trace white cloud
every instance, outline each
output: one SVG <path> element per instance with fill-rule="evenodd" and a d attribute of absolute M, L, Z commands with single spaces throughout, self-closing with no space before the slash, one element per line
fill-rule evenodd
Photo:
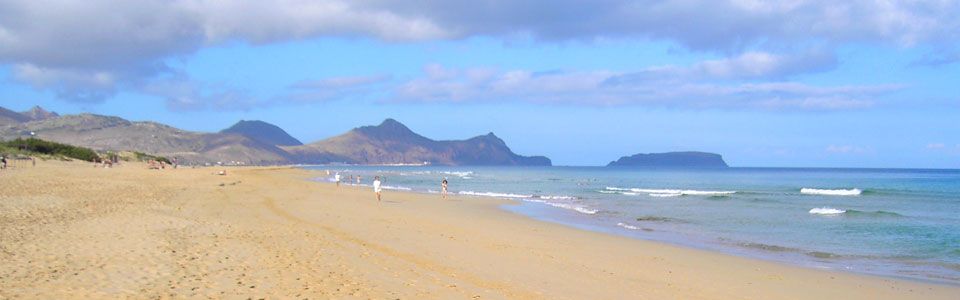
<path fill-rule="evenodd" d="M 931 143 L 926 146 L 927 149 L 943 149 L 947 146 L 945 144 L 941 143 Z"/>
<path fill-rule="evenodd" d="M 586 3 L 579 1 L 453 1 L 443 0 L 409 1 L 281 0 L 266 1 L 214 0 L 153 0 L 131 1 L 107 0 L 72 1 L 58 0 L 0 0 L 0 63 L 19 67 L 17 79 L 39 88 L 50 89 L 65 98 L 89 102 L 111 96 L 117 89 L 143 86 L 143 82 L 169 75 L 168 59 L 192 54 L 202 48 L 234 42 L 259 44 L 322 37 L 366 37 L 388 41 L 412 41 L 454 39 L 478 36 L 505 38 L 524 36 L 540 41 L 591 40 L 607 38 L 674 41 L 685 48 L 716 53 L 730 53 L 732 57 L 705 62 L 679 71 L 717 78 L 737 79 L 780 78 L 832 68 L 836 63 L 829 48 L 852 42 L 908 47 L 920 44 L 936 49 L 955 49 L 960 38 L 960 4 L 956 1 L 847 1 L 805 0 L 771 2 L 746 0 L 718 1 L 699 0 L 647 1 L 608 0 Z M 512 79 L 549 85 L 549 81 L 571 83 L 567 75 L 532 80 L 517 72 Z M 770 49 L 807 49 L 811 48 L 825 51 L 789 55 L 770 53 Z M 448 82 L 448 93 L 467 83 Z M 511 78 L 503 77 L 500 88 L 509 89 Z M 934 61 L 954 61 L 955 55 Z M 578 74 L 593 78 L 599 74 Z"/>
<path fill-rule="evenodd" d="M 498 70 L 489 68 L 465 69 L 451 69 L 436 65 L 428 65 L 424 71 L 424 76 L 401 82 L 396 88 L 391 101 L 402 102 L 519 102 L 591 105 L 633 105 L 637 104 L 691 108 L 743 108 L 773 110 L 836 110 L 859 109 L 873 106 L 876 100 L 885 94 L 903 88 L 895 85 L 835 86 L 818 86 L 786 81 L 755 83 L 719 79 L 702 74 L 698 76 L 689 76 L 687 71 L 679 72 L 680 67 L 660 67 L 628 73 L 601 70 L 591 71 L 556 71 L 539 73 L 526 70 Z"/>
<path fill-rule="evenodd" d="M 25 63 L 12 66 L 12 75 L 16 79 L 38 89 L 52 89 L 59 97 L 80 102 L 96 102 L 105 97 L 112 96 L 116 91 L 117 75 L 109 71 L 45 68 Z"/>

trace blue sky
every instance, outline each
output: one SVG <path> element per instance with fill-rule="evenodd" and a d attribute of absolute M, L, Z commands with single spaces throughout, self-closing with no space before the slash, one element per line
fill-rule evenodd
<path fill-rule="evenodd" d="M 484 1 L 478 2 L 418 1 L 403 5 L 379 1 L 138 1 L 96 1 L 79 4 L 68 1 L 10 1 L 0 6 L 0 106 L 23 111 L 37 104 L 60 113 L 87 112 L 156 121 L 190 130 L 215 132 L 241 119 L 261 119 L 278 125 L 306 143 L 393 117 L 431 139 L 461 139 L 493 131 L 520 154 L 549 156 L 559 165 L 601 165 L 626 154 L 684 150 L 716 151 L 734 166 L 881 167 L 960 168 L 960 5 L 956 1 L 904 2 L 855 1 L 839 4 L 828 1 L 599 1 L 588 5 L 578 1 Z"/>

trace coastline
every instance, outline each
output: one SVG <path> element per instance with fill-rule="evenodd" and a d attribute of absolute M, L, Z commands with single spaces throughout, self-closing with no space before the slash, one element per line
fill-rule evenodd
<path fill-rule="evenodd" d="M 455 195 L 444 201 L 438 195 L 386 190 L 383 202 L 378 204 L 369 189 L 308 181 L 320 172 L 291 168 L 230 167 L 228 176 L 215 176 L 213 168 L 165 170 L 146 170 L 136 163 L 113 169 L 94 169 L 85 164 L 43 162 L 36 167 L 0 173 L 2 236 L 0 298 L 82 298 L 102 296 L 231 297 L 512 298 L 607 298 L 756 298 L 951 299 L 960 293 L 960 287 L 800 267 L 585 230 L 523 216 L 499 208 L 515 201 Z"/>

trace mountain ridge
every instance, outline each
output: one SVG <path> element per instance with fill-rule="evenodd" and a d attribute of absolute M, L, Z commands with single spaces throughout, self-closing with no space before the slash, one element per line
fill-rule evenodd
<path fill-rule="evenodd" d="M 463 140 L 439 141 L 430 139 L 415 132 L 396 120 L 389 118 L 377 125 L 357 127 L 343 134 L 301 146 L 283 148 L 303 161 L 313 163 L 388 164 L 488 165 L 551 165 L 551 160 L 542 156 L 527 157 L 515 154 L 507 147 L 505 142 L 491 133 Z"/>
<path fill-rule="evenodd" d="M 13 139 L 33 132 L 38 138 L 105 151 L 136 151 L 178 159 L 181 163 L 280 164 L 302 163 L 393 164 L 486 165 L 551 165 L 550 159 L 542 156 L 523 156 L 513 153 L 503 140 L 491 133 L 462 140 L 438 141 L 420 135 L 395 119 L 389 118 L 377 125 L 361 126 L 342 134 L 305 145 L 275 125 L 261 121 L 241 121 L 217 133 L 193 132 L 160 123 L 147 121 L 130 121 L 119 117 L 91 114 L 61 115 L 36 107 L 24 113 L 19 113 L 0 107 L 0 139 Z"/>

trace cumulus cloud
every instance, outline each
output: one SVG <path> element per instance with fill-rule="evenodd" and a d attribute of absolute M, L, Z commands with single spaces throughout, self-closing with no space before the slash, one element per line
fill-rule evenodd
<path fill-rule="evenodd" d="M 639 104 L 689 108 L 743 108 L 773 110 L 839 110 L 867 108 L 873 106 L 877 98 L 903 87 L 896 85 L 820 86 L 787 81 L 759 82 L 725 79 L 734 74 L 729 72 L 718 74 L 698 71 L 699 67 L 658 67 L 636 72 L 592 71 L 565 71 L 535 72 L 524 70 L 511 70 L 501 71 L 490 68 L 449 69 L 439 65 L 429 65 L 424 68 L 424 75 L 400 83 L 390 101 L 405 102 L 518 102 L 594 105 L 630 105 Z M 698 72 L 697 76 L 689 76 L 690 72 Z"/>
<path fill-rule="evenodd" d="M 12 64 L 14 78 L 38 88 L 52 90 L 63 99 L 96 102 L 111 96 L 121 88 L 149 88 L 140 92 L 155 94 L 165 85 L 173 89 L 165 94 L 184 95 L 190 83 L 173 84 L 163 78 L 175 73 L 164 62 L 171 58 L 192 54 L 204 47 L 234 41 L 265 43 L 324 36 L 368 36 L 388 40 L 415 40 L 444 38 L 443 32 L 421 17 L 397 15 L 388 11 L 356 7 L 348 2 L 287 0 L 273 1 L 218 1 L 194 0 L 172 1 L 161 0 L 127 1 L 96 0 L 84 1 L 33 0 L 29 1 L 0 1 L 0 63 Z M 197 107 L 190 101 L 170 100 L 169 107 L 182 108 Z M 164 97 L 168 99 L 187 99 L 183 97 Z"/>
<path fill-rule="evenodd" d="M 745 0 L 716 1 L 704 0 L 655 1 L 602 0 L 589 2 L 564 0 L 546 2 L 529 0 L 461 1 L 431 0 L 407 1 L 366 0 L 356 1 L 334 0 L 317 1 L 299 0 L 249 1 L 209 0 L 154 0 L 132 1 L 104 0 L 75 1 L 55 0 L 0 0 L 0 63 L 15 66 L 15 78 L 39 88 L 52 90 L 64 98 L 90 102 L 110 96 L 118 89 L 138 87 L 172 72 L 164 62 L 172 58 L 193 54 L 201 48 L 233 42 L 259 44 L 320 37 L 366 37 L 389 41 L 419 41 L 486 36 L 498 38 L 522 36 L 541 41 L 590 40 L 606 38 L 673 41 L 688 49 L 731 54 L 729 59 L 722 59 L 680 71 L 717 77 L 738 78 L 775 77 L 827 69 L 836 63 L 830 52 L 783 56 L 752 49 L 798 49 L 828 47 L 850 42 L 906 46 L 924 44 L 939 48 L 955 46 L 960 37 L 960 4 L 956 1 L 883 1 L 861 0 L 845 1 L 807 0 L 774 2 Z M 541 80 L 563 80 L 547 76 Z"/>
<path fill-rule="evenodd" d="M 770 1 L 739 0 L 723 1 L 698 0 L 686 1 L 650 1 L 604 0 L 586 3 L 574 0 L 543 1 L 519 0 L 458 2 L 438 0 L 408 2 L 375 0 L 364 2 L 364 6 L 388 10 L 404 16 L 424 16 L 456 36 L 526 34 L 539 39 L 555 40 L 570 39 L 592 39 L 598 37 L 635 37 L 673 40 L 693 49 L 731 49 L 759 43 L 800 43 L 814 41 L 840 42 L 857 41 L 890 43 L 900 45 L 911 45 L 924 42 L 956 41 L 960 3 L 953 1 L 884 1 L 858 0 L 837 2 L 824 0 Z"/>

